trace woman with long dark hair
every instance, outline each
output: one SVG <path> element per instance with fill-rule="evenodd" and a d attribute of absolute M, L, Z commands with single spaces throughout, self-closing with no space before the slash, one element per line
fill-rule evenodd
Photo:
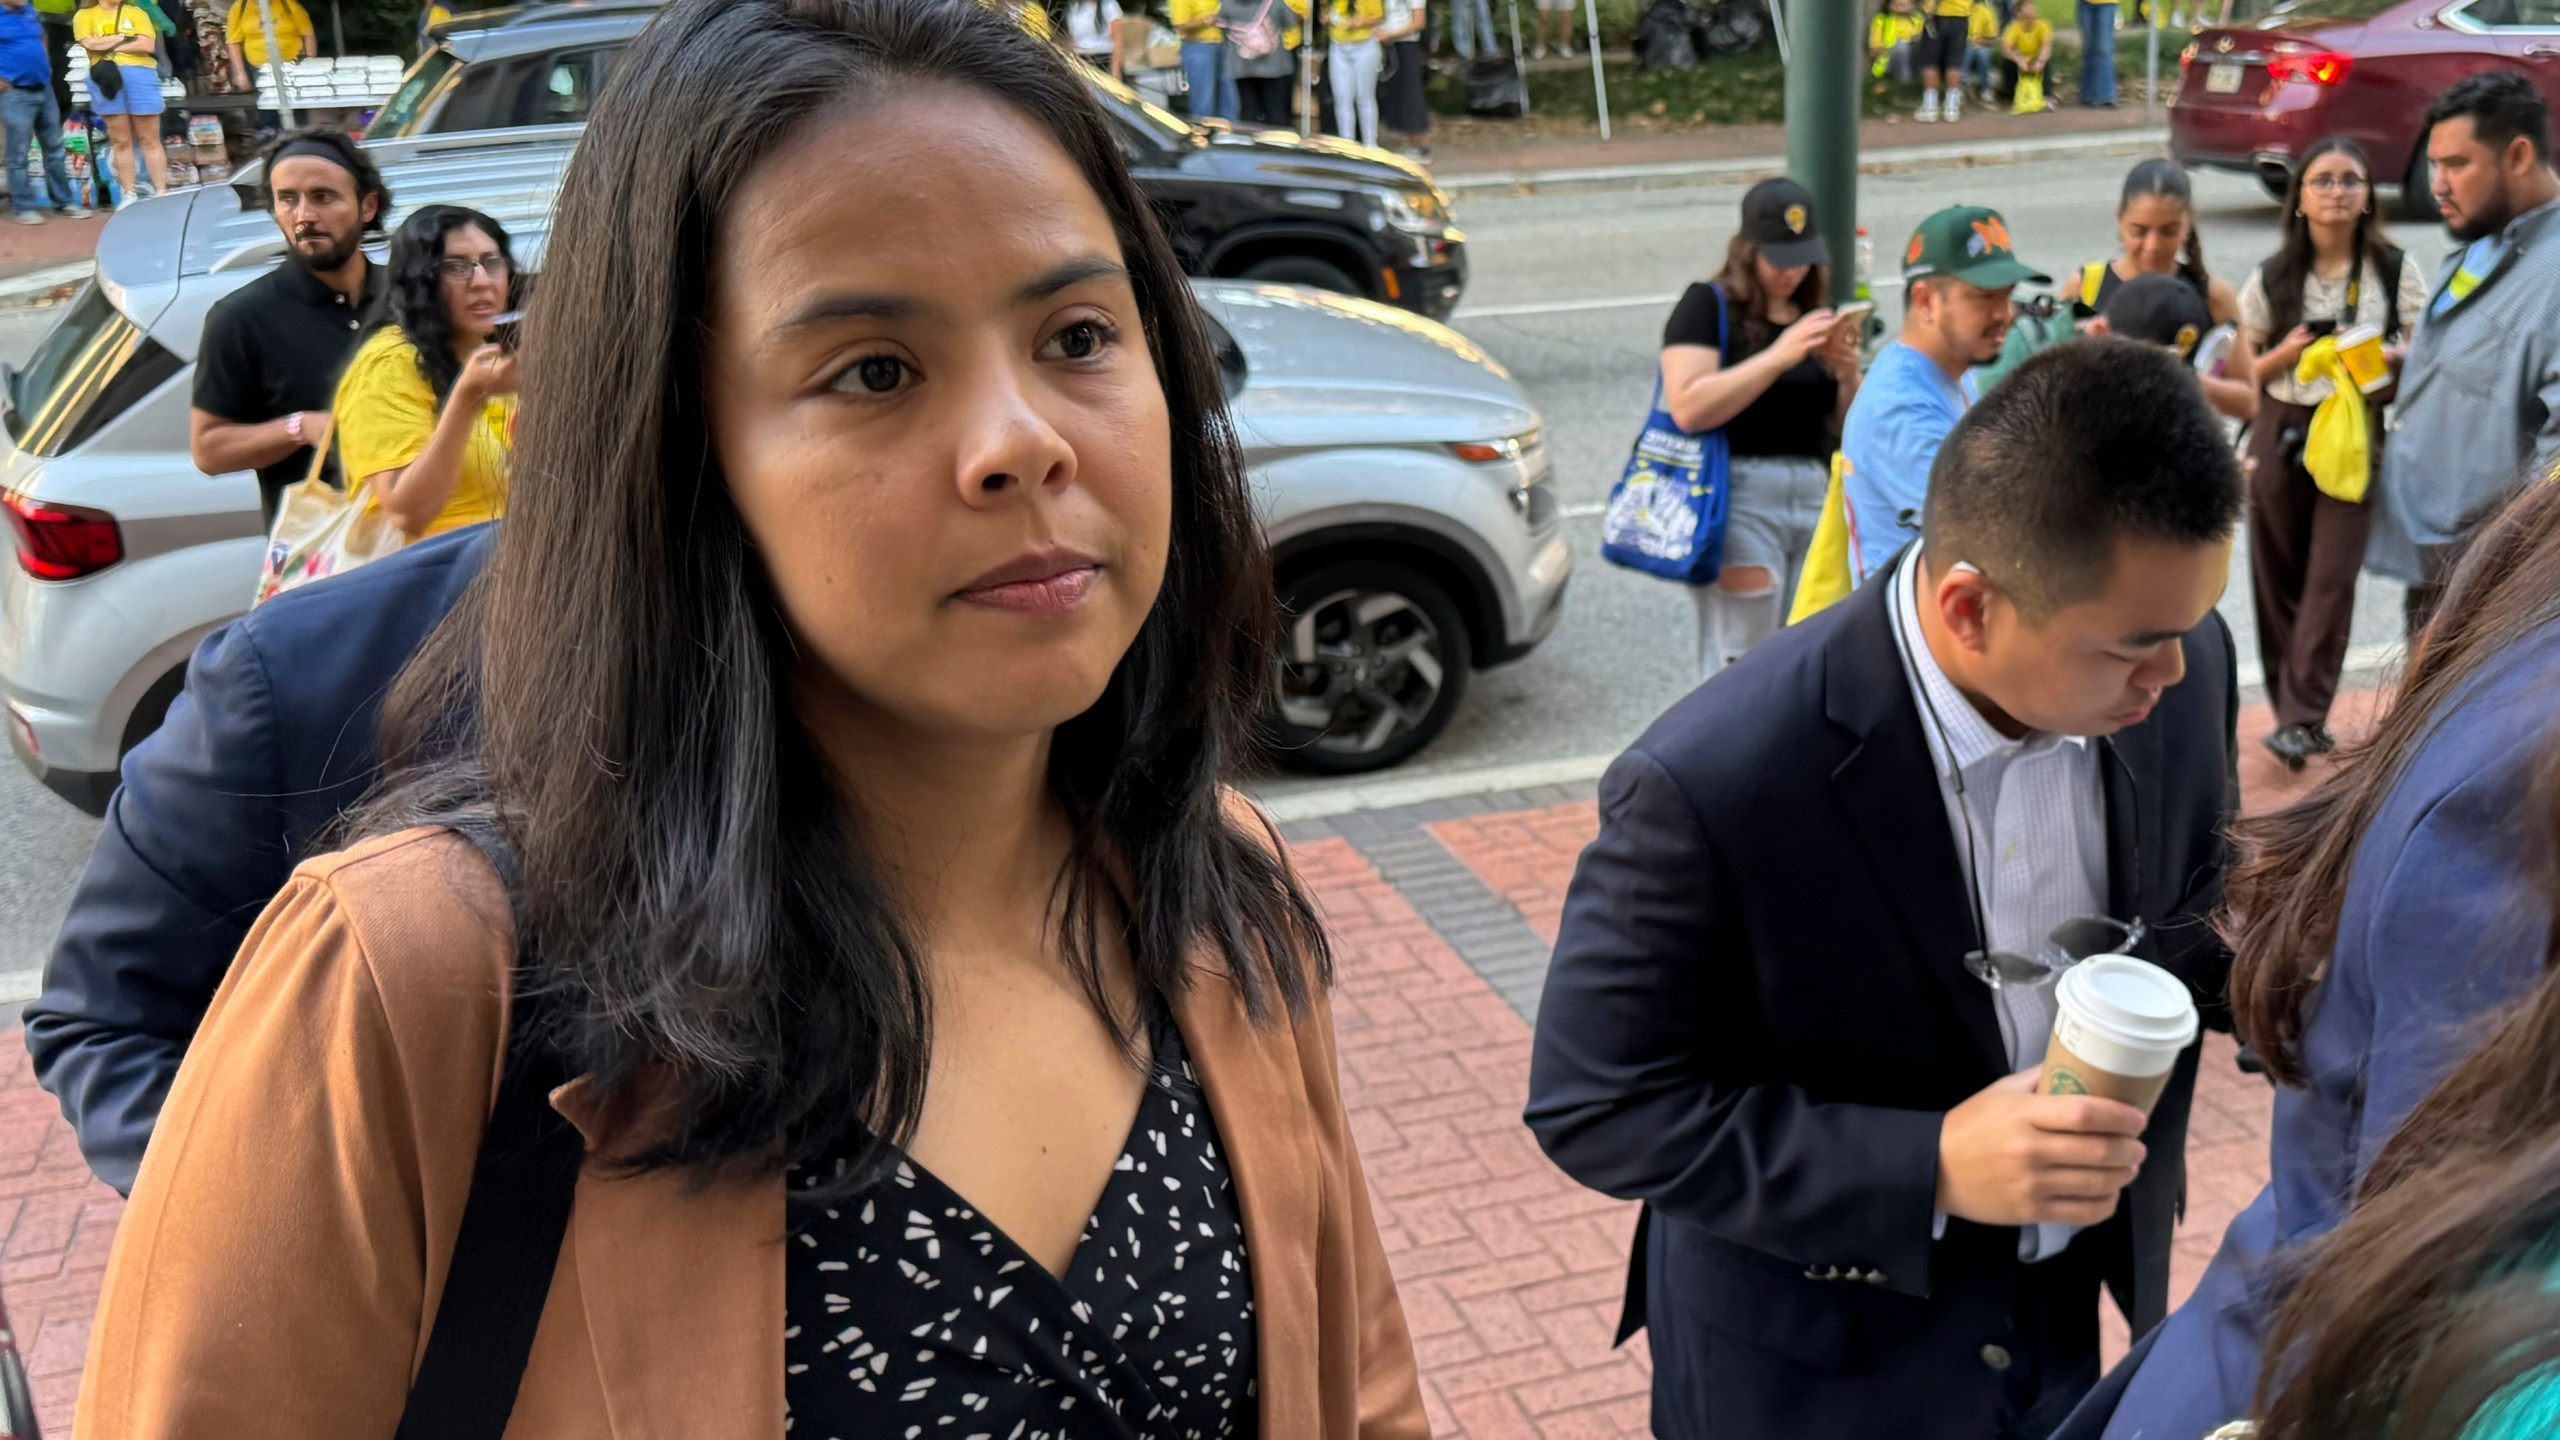
<path fill-rule="evenodd" d="M 2323 137 L 2303 154 L 2291 185 L 2281 248 L 2254 271 L 2240 292 L 2241 334 L 2258 353 L 2254 378 L 2263 395 L 2250 436 L 2250 566 L 2261 659 L 2276 726 L 2263 743 L 2293 770 L 2336 747 L 2326 723 L 2347 644 L 2371 516 L 2368 504 L 2323 494 L 2303 464 L 2303 448 L 2314 410 L 2331 395 L 2331 381 L 2299 382 L 2295 367 L 2315 338 L 2377 323 L 2393 365 L 2419 322 L 2428 293 L 2419 262 L 2388 241 L 2381 222 L 2368 159 L 2353 139 Z M 2378 400 L 2372 436 L 2382 440 Z"/>
<path fill-rule="evenodd" d="M 2261 1385 L 2284 1386 L 2289 1371 L 2261 1372 L 2271 1327 L 2289 1354 L 2308 1314 L 2348 1316 L 2355 1331 L 2397 1324 L 2402 1301 L 2317 1287 L 2277 1324 L 2273 1280 L 2290 1251 L 2336 1228 L 2358 1193 L 2410 1173 L 2376 1161 L 2397 1129 L 2405 1145 L 2431 1123 L 2411 1108 L 2456 1066 L 2490 1017 L 2508 1012 L 2528 987 L 2551 930 L 2534 838 L 2551 823 L 2533 798 L 2560 694 L 2560 484 L 2530 489 L 2488 532 L 2457 577 L 2458 595 L 2414 653 L 2397 695 L 2369 738 L 2342 751 L 2340 768 L 2300 802 L 2238 825 L 2223 929 L 2236 957 L 2230 999 L 2238 1030 L 2277 1081 L 2269 1186 L 2234 1220 L 2193 1296 L 2108 1381 L 2065 1435 L 2093 1434 L 2101 1417 L 2109 1440 L 2201 1434 L 2250 1414 Z M 2380 1369 L 2320 1369 L 2320 1386 L 2290 1394 L 2282 1413 L 2330 1418 L 2355 1412 L 2351 1380 Z M 2318 1424 L 2281 1432 L 2305 1440 L 2363 1440 L 2392 1432 Z M 2423 1178 L 2431 1204 L 2447 1193 Z"/>
<path fill-rule="evenodd" d="M 670 1435 L 946 1434 L 1424 1436 L 1414 1363 L 1337 1088 L 1320 923 L 1266 825 L 1225 787 L 1270 671 L 1271 579 L 1202 317 L 1078 64 L 974 0 L 674 0 L 629 48 L 567 170 L 526 338 L 520 488 L 486 571 L 386 703 L 383 785 L 336 854 L 307 864 L 250 935 L 163 1111 L 101 1303 L 82 1420 L 94 1436 L 391 1435 L 451 1275 L 488 1277 L 457 1252 L 493 1097 L 532 1088 L 539 1136 L 565 1117 L 583 1146 L 557 1257 L 507 1260 L 540 1317 L 512 1406 L 516 1433 L 601 1438 L 640 1416 Z"/>
<path fill-rule="evenodd" d="M 2173 159 L 2150 159 L 2133 166 L 2122 187 L 2117 215 L 2120 249 L 2118 256 L 2083 267 L 2072 295 L 2075 313 L 2084 320 L 2100 315 L 2116 287 L 2143 274 L 2175 274 L 2196 290 L 2217 325 L 2237 325 L 2240 319 L 2237 293 L 2228 281 L 2213 276 L 2207 268 L 2195 215 L 2191 179 Z M 2222 414 L 2245 422 L 2257 412 L 2257 388 L 2252 381 L 2254 356 L 2244 337 L 2236 341 L 2221 373 L 2199 375 L 2209 402 Z"/>
<path fill-rule="evenodd" d="M 472 209 L 440 204 L 422 207 L 405 219 L 392 237 L 382 306 L 337 389 L 333 412 L 342 473 L 411 540 L 496 518 L 505 510 L 517 377 L 516 354 L 492 341 L 499 320 L 517 305 L 523 288 L 508 233 L 497 221 Z"/>
<path fill-rule="evenodd" d="M 1860 381 L 1857 325 L 1835 323 L 1827 304 L 1828 269 L 1809 191 L 1783 177 L 1755 184 L 1742 200 L 1741 224 L 1714 279 L 1689 286 L 1665 327 L 1658 375 L 1664 408 L 1685 431 L 1725 431 L 1731 454 L 1731 487 L 1721 569 L 1713 583 L 1689 587 L 1697 615 L 1701 675 L 1713 676 L 1782 625 L 1821 510 L 1841 424 Z"/>

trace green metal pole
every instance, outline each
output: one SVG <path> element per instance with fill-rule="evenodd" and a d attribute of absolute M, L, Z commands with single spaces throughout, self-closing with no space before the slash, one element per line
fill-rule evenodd
<path fill-rule="evenodd" d="M 1785 7 L 1791 34 L 1784 92 L 1789 174 L 1813 194 L 1819 227 L 1830 248 L 1833 304 L 1850 299 L 1855 287 L 1859 113 L 1864 24 L 1860 0 L 1794 0 Z"/>

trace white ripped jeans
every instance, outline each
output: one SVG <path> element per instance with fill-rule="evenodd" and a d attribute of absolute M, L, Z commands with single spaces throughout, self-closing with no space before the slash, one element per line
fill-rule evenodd
<path fill-rule="evenodd" d="M 1334 42 L 1330 52 L 1330 79 L 1336 111 L 1337 128 L 1343 137 L 1374 147 L 1378 142 L 1379 116 L 1377 88 L 1382 66 L 1383 51 L 1380 41 L 1373 39 L 1351 42 Z"/>
<path fill-rule="evenodd" d="M 1763 568 L 1773 577 L 1770 589 L 1740 594 L 1714 583 L 1689 587 L 1698 620 L 1698 649 L 1702 679 L 1710 678 L 1783 626 L 1828 488 L 1829 468 L 1824 461 L 1794 456 L 1736 456 L 1730 463 L 1731 494 L 1722 563 L 1726 568 Z"/>

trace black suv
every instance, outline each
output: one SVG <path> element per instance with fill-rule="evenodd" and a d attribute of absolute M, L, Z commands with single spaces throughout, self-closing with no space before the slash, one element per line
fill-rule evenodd
<path fill-rule="evenodd" d="M 1117 129 L 1137 182 L 1156 203 L 1186 269 L 1196 275 L 1306 284 L 1387 302 L 1439 319 L 1454 310 L 1467 278 L 1463 236 L 1452 223 L 1447 198 L 1420 167 L 1385 151 L 1327 137 L 1183 120 L 1097 70 L 1089 81 Z M 530 5 L 469 15 L 446 23 L 367 131 L 367 139 L 582 123 L 621 52 L 659 7 L 654 0 L 607 0 L 603 3 Z"/>

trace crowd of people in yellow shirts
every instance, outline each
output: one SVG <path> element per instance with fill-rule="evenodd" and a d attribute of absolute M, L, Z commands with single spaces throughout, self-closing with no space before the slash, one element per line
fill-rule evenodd
<path fill-rule="evenodd" d="M 1873 76 L 1923 86 L 1923 99 L 1915 118 L 1924 124 L 1958 119 L 1967 95 L 1986 107 L 2007 104 L 2014 114 L 2036 113 L 2053 107 L 2045 82 L 2054 50 L 2053 26 L 2038 13 L 2037 0 L 1884 0 L 1870 24 L 1867 47 Z"/>

